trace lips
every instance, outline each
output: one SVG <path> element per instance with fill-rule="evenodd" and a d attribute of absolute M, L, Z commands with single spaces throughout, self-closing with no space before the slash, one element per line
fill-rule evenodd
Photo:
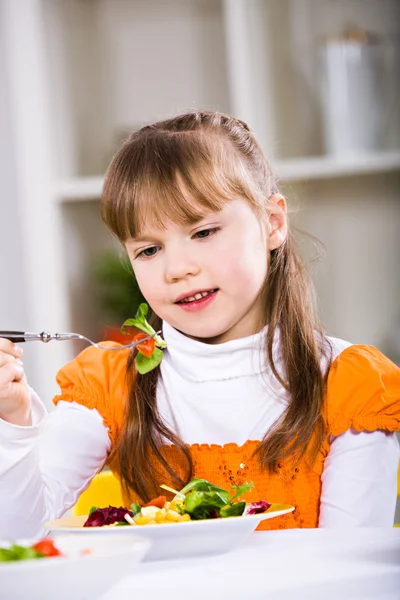
<path fill-rule="evenodd" d="M 217 287 L 213 289 L 205 290 L 198 290 L 190 291 L 189 293 L 181 295 L 175 302 L 175 303 L 180 304 L 185 303 L 189 303 L 201 300 L 203 298 L 217 291 Z"/>

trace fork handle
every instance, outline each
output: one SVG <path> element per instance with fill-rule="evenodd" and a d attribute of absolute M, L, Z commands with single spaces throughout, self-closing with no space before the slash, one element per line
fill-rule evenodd
<path fill-rule="evenodd" d="M 0 330 L 0 338 L 4 338 L 9 340 L 15 343 L 19 343 L 29 341 L 33 339 L 38 339 L 37 335 L 35 338 L 31 337 L 29 337 L 33 335 L 26 332 L 18 331 L 4 331 Z"/>

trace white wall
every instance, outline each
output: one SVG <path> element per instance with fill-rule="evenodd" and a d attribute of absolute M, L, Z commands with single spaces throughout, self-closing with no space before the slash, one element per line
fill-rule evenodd
<path fill-rule="evenodd" d="M 8 78 L 3 29 L 4 21 L 1 17 L 1 4 L 0 6 L 0 149 L 0 180 L 1 184 L 0 211 L 0 329 L 9 329 L 24 328 L 27 318 L 27 299 L 24 294 L 25 284 L 25 278 L 21 242 L 21 234 L 19 226 L 17 178 L 14 154 L 13 134 L 11 130 L 9 111 Z"/>
<path fill-rule="evenodd" d="M 12 89 L 10 69 L 10 57 L 7 53 L 7 46 L 6 41 L 7 5 L 1 0 L 0 5 L 0 187 L 0 329 L 8 330 L 12 329 L 25 331 L 30 329 L 30 300 L 27 290 L 27 266 L 24 259 L 25 252 L 23 234 L 22 194 L 19 184 L 16 141 L 15 122 L 12 115 Z M 36 353 L 39 346 L 35 344 L 24 344 L 24 366 L 30 385 L 40 391 L 40 378 L 38 374 Z"/>

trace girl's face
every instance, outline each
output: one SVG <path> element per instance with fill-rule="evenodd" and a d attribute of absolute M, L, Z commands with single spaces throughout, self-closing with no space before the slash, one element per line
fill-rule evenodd
<path fill-rule="evenodd" d="M 256 332 L 261 317 L 260 294 L 267 275 L 269 250 L 278 247 L 286 237 L 286 206 L 283 197 L 276 195 L 270 200 L 281 209 L 260 220 L 246 200 L 238 199 L 228 202 L 220 212 L 209 213 L 194 225 L 181 225 L 166 220 L 165 229 L 157 228 L 148 224 L 141 233 L 140 238 L 130 239 L 125 244 L 141 291 L 154 312 L 162 319 L 188 336 L 209 343 L 219 343 L 251 335 Z"/>

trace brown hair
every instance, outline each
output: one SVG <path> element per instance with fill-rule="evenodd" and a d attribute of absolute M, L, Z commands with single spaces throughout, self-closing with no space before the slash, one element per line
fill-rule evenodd
<path fill-rule="evenodd" d="M 264 155 L 245 122 L 217 112 L 195 111 L 144 127 L 129 137 L 111 163 L 106 176 L 102 200 L 102 218 L 122 243 L 137 236 L 147 217 L 162 227 L 166 216 L 178 223 L 196 222 L 206 210 L 218 211 L 230 200 L 238 196 L 247 199 L 255 211 L 265 212 L 270 197 L 279 190 Z M 321 368 L 321 359 L 325 356 L 329 365 L 327 345 L 315 315 L 313 289 L 289 232 L 287 239 L 280 247 L 270 253 L 268 274 L 263 291 L 264 318 L 260 328 L 268 324 L 265 345 L 266 356 L 274 375 L 289 393 L 291 399 L 283 416 L 265 436 L 257 450 L 262 466 L 273 472 L 281 459 L 290 456 L 298 459 L 306 453 L 314 460 L 326 434 L 323 412 L 326 378 Z M 143 376 L 134 374 L 132 352 L 127 369 L 130 393 L 123 433 L 118 449 L 122 481 L 126 490 L 131 489 L 146 502 L 156 494 L 162 470 L 167 472 L 176 486 L 181 486 L 192 477 L 193 467 L 189 447 L 164 424 L 157 410 L 156 397 L 159 368 Z M 180 448 L 185 469 L 180 473 L 175 472 L 166 462 L 160 450 L 163 438 Z M 283 371 L 279 373 L 274 360 L 272 343 L 279 334 Z M 153 325 L 159 330 L 162 321 L 154 314 Z"/>

